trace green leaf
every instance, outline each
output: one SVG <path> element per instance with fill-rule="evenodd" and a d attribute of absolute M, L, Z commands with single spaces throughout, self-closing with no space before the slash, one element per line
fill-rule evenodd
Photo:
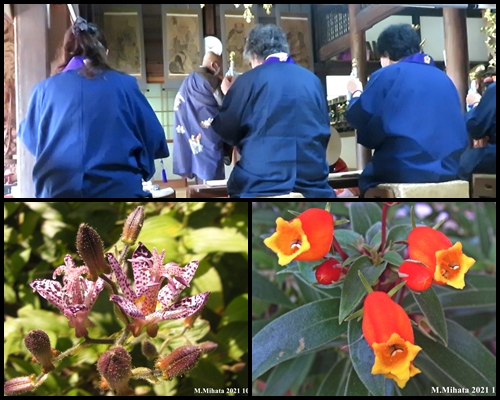
<path fill-rule="evenodd" d="M 226 348 L 228 350 L 227 355 L 236 361 L 240 361 L 241 356 L 248 351 L 248 322 L 234 322 L 225 326 L 217 332 L 217 337 Z"/>
<path fill-rule="evenodd" d="M 409 233 L 413 229 L 411 225 L 398 225 L 391 228 L 388 233 L 387 238 L 387 242 L 391 242 L 393 243 L 397 241 L 407 241 Z M 396 251 L 400 251 L 406 247 L 402 244 L 392 245 L 392 250 Z"/>
<path fill-rule="evenodd" d="M 283 396 L 292 385 L 301 385 L 309 372 L 316 355 L 314 352 L 307 354 L 286 361 L 278 365 L 274 368 L 266 382 L 266 386 L 261 396 Z"/>
<path fill-rule="evenodd" d="M 487 348 L 482 345 L 480 341 L 465 329 L 455 322 L 450 320 L 446 320 L 448 335 L 448 345 L 446 348 L 441 342 L 435 342 L 428 338 L 415 328 L 414 331 L 416 344 L 422 347 L 423 351 L 435 365 L 447 375 L 454 383 L 456 387 L 468 388 L 477 387 L 492 387 L 496 386 L 496 359 Z M 415 365 L 419 368 L 419 356 L 415 360 Z"/>
<path fill-rule="evenodd" d="M 252 270 L 252 297 L 258 298 L 267 302 L 274 304 L 279 304 L 286 307 L 293 308 L 294 306 L 287 296 L 277 287 L 257 272 Z"/>
<path fill-rule="evenodd" d="M 184 241 L 185 245 L 196 253 L 225 252 L 248 252 L 248 239 L 234 228 L 218 228 L 208 227 L 189 231 L 184 237 Z"/>
<path fill-rule="evenodd" d="M 347 324 L 339 325 L 337 313 L 339 303 L 339 299 L 326 299 L 310 303 L 289 312 L 285 314 L 268 324 L 252 338 L 252 381 L 274 366 L 286 360 L 296 357 L 301 354 L 315 349 L 331 341 L 346 332 Z"/>
<path fill-rule="evenodd" d="M 323 380 L 317 392 L 317 396 L 337 396 L 341 395 L 344 391 L 343 389 L 345 385 L 347 379 L 347 375 L 351 367 L 351 363 L 349 362 L 349 358 L 343 358 L 334 364 Z"/>
<path fill-rule="evenodd" d="M 20 204 L 19 202 L 5 202 L 4 205 L 4 220 L 6 219 L 16 211 Z"/>
<path fill-rule="evenodd" d="M 375 358 L 374 353 L 362 335 L 362 325 L 361 321 L 350 320 L 348 324 L 348 332 L 349 352 L 353 366 L 360 380 L 373 395 L 378 396 L 385 396 L 386 392 L 385 381 L 384 375 L 372 375 L 371 372 Z"/>
<path fill-rule="evenodd" d="M 344 396 L 369 396 L 369 391 L 360 379 L 357 374 L 355 369 L 351 367 L 347 380 L 346 388 L 345 389 Z"/>
<path fill-rule="evenodd" d="M 219 326 L 219 328 L 226 325 L 231 322 L 238 321 L 248 321 L 248 294 L 245 293 L 233 299 L 227 307 L 221 320 Z"/>
<path fill-rule="evenodd" d="M 366 240 L 367 243 L 374 244 L 375 242 L 374 237 L 378 234 L 380 234 L 382 225 L 381 221 L 378 221 L 368 229 L 365 236 Z"/>
<path fill-rule="evenodd" d="M 355 247 L 355 243 L 361 241 L 362 237 L 354 231 L 346 229 L 338 229 L 340 230 L 335 230 L 334 234 L 339 244 L 346 253 L 350 256 L 359 255 L 359 253 Z"/>
<path fill-rule="evenodd" d="M 419 306 L 426 319 L 428 324 L 434 333 L 439 336 L 445 345 L 447 344 L 447 333 L 444 313 L 438 298 L 432 287 L 429 288 L 429 289 L 419 293 L 410 290 L 416 302 Z"/>
<path fill-rule="evenodd" d="M 371 259 L 367 256 L 363 256 L 356 260 L 349 269 L 345 279 L 342 291 L 340 307 L 339 322 L 343 321 L 356 307 L 362 299 L 367 293 L 358 276 L 358 272 L 360 270 L 370 285 L 373 285 L 378 278 L 383 272 L 387 265 L 385 262 L 377 266 L 374 266 Z"/>
<path fill-rule="evenodd" d="M 388 252 L 383 255 L 382 259 L 386 261 L 390 264 L 394 265 L 398 267 L 402 264 L 404 260 L 403 259 L 398 253 L 394 252 Z"/>
<path fill-rule="evenodd" d="M 443 309 L 448 310 L 460 308 L 466 308 L 470 309 L 474 308 L 483 307 L 496 306 L 496 277 L 485 275 L 466 274 L 465 280 L 466 284 L 464 290 L 459 290 L 452 288 L 433 286 L 436 292 Z M 414 312 L 417 309 L 415 304 L 410 297 L 406 297 L 403 303 L 404 308 Z"/>
<path fill-rule="evenodd" d="M 351 203 L 349 211 L 350 218 L 352 225 L 354 231 L 364 236 L 372 225 L 381 220 L 381 210 L 379 206 L 375 203 L 363 202 L 358 203 Z"/>

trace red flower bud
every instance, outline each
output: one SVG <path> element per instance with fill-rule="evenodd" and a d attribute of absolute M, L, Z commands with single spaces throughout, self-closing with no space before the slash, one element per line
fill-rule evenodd
<path fill-rule="evenodd" d="M 4 383 L 4 393 L 8 395 L 17 395 L 35 389 L 35 385 L 36 375 L 32 374 L 33 375 L 14 378 Z"/>
<path fill-rule="evenodd" d="M 276 219 L 277 227 L 276 232 L 270 237 L 264 240 L 265 245 L 278 254 L 280 265 L 285 265 L 294 260 L 307 261 L 316 261 L 322 259 L 328 252 L 331 246 L 333 237 L 334 225 L 333 217 L 328 211 L 320 209 L 312 208 L 304 212 L 288 223 L 281 218 Z"/>
<path fill-rule="evenodd" d="M 42 372 L 47 373 L 54 370 L 55 368 L 51 361 L 54 355 L 53 354 L 50 343 L 50 340 L 47 334 L 42 330 L 32 330 L 25 336 L 24 341 L 27 348 L 33 355 L 36 361 L 42 364 Z"/>
<path fill-rule="evenodd" d="M 316 270 L 316 278 L 318 283 L 326 285 L 336 282 L 340 279 L 342 272 L 341 267 L 337 267 L 341 264 L 338 260 L 334 259 L 330 259 L 323 262 Z"/>
<path fill-rule="evenodd" d="M 132 389 L 128 386 L 128 381 L 132 375 L 131 368 L 131 357 L 127 351 L 122 347 L 117 347 L 107 351 L 100 356 L 97 365 L 98 370 L 107 383 L 110 388 L 116 390 L 118 396 L 123 395 L 132 395 L 133 393 Z"/>
<path fill-rule="evenodd" d="M 400 266 L 398 274 L 405 281 L 407 286 L 411 289 L 415 291 L 423 291 L 429 289 L 433 282 L 433 275 L 431 271 L 424 265 L 412 262 L 405 262 Z"/>
<path fill-rule="evenodd" d="M 179 375 L 186 373 L 196 366 L 197 363 L 203 352 L 202 347 L 187 345 L 176 349 L 171 353 L 157 360 L 154 367 L 164 371 L 163 377 L 170 380 Z"/>
<path fill-rule="evenodd" d="M 89 271 L 88 277 L 86 278 L 95 282 L 101 273 L 109 274 L 111 270 L 110 266 L 105 263 L 104 256 L 104 252 L 103 243 L 98 233 L 90 226 L 82 223 L 79 228 L 77 235 L 77 240 L 76 245 L 80 256 L 83 260 Z"/>

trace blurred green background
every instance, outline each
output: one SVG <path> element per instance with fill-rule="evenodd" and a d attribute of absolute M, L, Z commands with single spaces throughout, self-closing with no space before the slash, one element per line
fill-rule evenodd
<path fill-rule="evenodd" d="M 205 291 L 211 291 L 209 300 L 193 327 L 182 336 L 176 338 L 184 328 L 183 320 L 161 322 L 158 338 L 152 340 L 158 349 L 165 339 L 172 339 L 164 353 L 182 345 L 199 343 L 208 340 L 218 343 L 218 348 L 213 352 L 203 356 L 198 366 L 185 376 L 154 386 L 139 380 L 129 381 L 138 395 L 196 395 L 195 388 L 222 389 L 225 395 L 248 395 L 248 208 L 248 203 L 205 203 L 107 202 L 89 203 L 75 202 L 53 203 L 4 203 L 4 380 L 41 372 L 41 365 L 30 362 L 31 358 L 23 343 L 24 334 L 33 329 L 42 329 L 48 333 L 53 348 L 63 351 L 80 342 L 59 311 L 31 289 L 29 283 L 37 278 L 51 279 L 54 269 L 61 265 L 66 254 L 72 255 L 78 265 L 83 264 L 76 251 L 75 243 L 78 226 L 84 222 L 95 228 L 104 241 L 105 250 L 113 252 L 115 244 L 120 252 L 123 246 L 119 240 L 124 222 L 128 214 L 139 205 L 145 205 L 146 219 L 138 240 L 142 242 L 150 249 L 166 250 L 164 262 L 176 262 L 182 266 L 193 260 L 200 260 L 200 265 L 189 287 L 180 296 L 185 297 Z M 100 379 L 95 365 L 99 355 L 108 349 L 110 345 L 94 345 L 85 348 L 77 355 L 65 358 L 37 391 L 26 395 L 97 395 L 106 393 L 98 389 Z M 114 315 L 108 292 L 104 288 L 90 314 L 94 326 L 88 329 L 91 338 L 104 338 L 117 332 L 124 326 Z M 134 347 L 130 345 L 133 367 L 153 367 L 154 361 L 148 361 L 141 353 L 139 340 Z M 129 251 L 129 257 L 135 249 L 133 245 Z"/>

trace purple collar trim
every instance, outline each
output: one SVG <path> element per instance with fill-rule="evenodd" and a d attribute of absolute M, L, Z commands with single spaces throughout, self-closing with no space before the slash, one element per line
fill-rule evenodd
<path fill-rule="evenodd" d="M 430 55 L 423 53 L 417 53 L 401 60 L 403 62 L 408 62 L 424 64 L 434 66 L 436 66 L 434 61 L 432 57 Z"/>
<path fill-rule="evenodd" d="M 64 72 L 75 69 L 81 68 L 85 65 L 84 64 L 85 57 L 79 56 L 74 56 L 70 61 L 62 72 Z"/>
<path fill-rule="evenodd" d="M 280 62 L 282 63 L 286 63 L 295 64 L 294 60 L 293 60 L 289 54 L 286 54 L 286 56 L 283 52 L 283 55 L 272 55 L 267 58 L 263 63 L 263 64 Z"/>

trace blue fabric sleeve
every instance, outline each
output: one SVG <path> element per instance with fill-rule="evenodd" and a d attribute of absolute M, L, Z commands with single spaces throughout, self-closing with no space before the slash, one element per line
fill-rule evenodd
<path fill-rule="evenodd" d="M 486 91 L 478 106 L 469 112 L 465 114 L 465 120 L 468 132 L 472 139 L 477 140 L 484 138 L 488 136 L 496 141 L 496 83 L 492 83 Z"/>

